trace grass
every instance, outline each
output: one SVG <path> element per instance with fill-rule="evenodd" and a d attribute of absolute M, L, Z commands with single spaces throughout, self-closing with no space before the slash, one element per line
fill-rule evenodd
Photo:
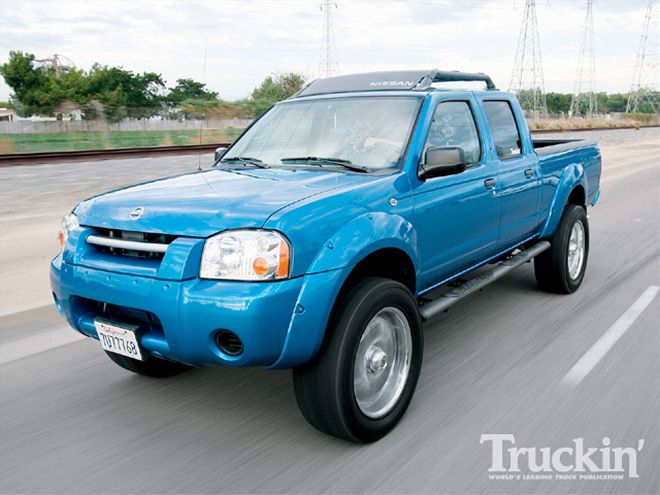
<path fill-rule="evenodd" d="M 652 115 L 648 116 L 633 116 L 615 119 L 610 119 L 603 117 L 591 117 L 587 118 L 583 117 L 570 119 L 562 118 L 529 119 L 528 123 L 530 130 L 554 130 L 577 129 L 606 128 L 633 127 L 641 127 L 649 125 L 660 125 L 660 118 Z"/>
<path fill-rule="evenodd" d="M 171 145 L 188 145 L 200 143 L 200 130 L 172 130 L 170 131 L 89 131 L 53 133 L 29 133 L 0 135 L 0 153 L 38 152 L 121 148 L 162 146 Z M 241 133 L 243 129 L 231 128 L 222 129 L 203 129 L 201 135 L 201 144 L 225 143 L 231 142 Z"/>

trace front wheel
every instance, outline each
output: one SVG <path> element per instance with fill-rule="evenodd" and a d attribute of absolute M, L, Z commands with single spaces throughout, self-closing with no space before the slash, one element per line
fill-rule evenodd
<path fill-rule="evenodd" d="M 306 367 L 294 370 L 294 385 L 297 402 L 304 416 L 310 424 L 325 433 L 356 442 L 372 442 L 384 436 L 401 420 L 412 398 L 421 369 L 423 346 L 422 326 L 415 299 L 405 286 L 393 280 L 372 277 L 360 281 L 338 304 L 328 329 L 328 338 L 316 361 Z"/>
<path fill-rule="evenodd" d="M 582 283 L 586 269 L 589 250 L 589 231 L 588 220 L 585 208 L 577 205 L 567 205 L 557 230 L 552 240 L 550 249 L 537 256 L 534 261 L 535 274 L 539 287 L 547 291 L 565 294 L 574 293 Z"/>

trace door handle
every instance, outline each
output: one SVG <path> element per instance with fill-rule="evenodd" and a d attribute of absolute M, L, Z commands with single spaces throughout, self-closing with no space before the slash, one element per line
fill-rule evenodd
<path fill-rule="evenodd" d="M 524 170 L 525 177 L 528 178 L 532 178 L 534 175 L 534 170 L 530 168 L 531 169 L 528 169 Z"/>
<path fill-rule="evenodd" d="M 496 185 L 496 179 L 492 178 L 487 178 L 489 179 L 484 180 L 484 186 L 488 189 L 494 188 Z"/>

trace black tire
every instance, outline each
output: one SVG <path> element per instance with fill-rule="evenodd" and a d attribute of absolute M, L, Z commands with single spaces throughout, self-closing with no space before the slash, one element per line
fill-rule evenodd
<path fill-rule="evenodd" d="M 164 378 L 173 376 L 191 369 L 190 366 L 180 363 L 168 361 L 151 356 L 142 361 L 106 351 L 106 353 L 112 361 L 121 367 L 129 371 L 142 375 L 159 378 Z"/>
<path fill-rule="evenodd" d="M 337 304 L 327 330 L 328 334 L 317 359 L 308 366 L 293 370 L 295 395 L 301 412 L 310 424 L 324 433 L 355 442 L 373 442 L 387 434 L 402 418 L 412 398 L 420 373 L 423 356 L 423 337 L 422 324 L 415 299 L 409 290 L 402 284 L 389 279 L 371 277 L 360 280 Z M 356 398 L 353 378 L 358 347 L 369 322 L 382 310 L 391 311 L 395 309 L 395 313 L 403 316 L 409 327 L 410 339 L 406 348 L 411 348 L 407 378 L 403 380 L 398 397 L 381 417 L 369 417 L 363 413 Z"/>
<path fill-rule="evenodd" d="M 589 254 L 589 231 L 588 220 L 585 208 L 581 206 L 569 204 L 565 209 L 556 232 L 551 241 L 551 247 L 536 257 L 534 261 L 535 274 L 538 285 L 542 290 L 562 294 L 569 294 L 575 292 L 580 286 L 584 278 Z M 576 222 L 580 222 L 584 230 L 584 255 L 580 270 L 575 277 L 571 277 L 569 271 L 569 242 L 572 230 Z"/>

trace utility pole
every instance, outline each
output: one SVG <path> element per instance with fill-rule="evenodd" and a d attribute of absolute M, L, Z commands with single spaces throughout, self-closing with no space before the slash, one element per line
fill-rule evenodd
<path fill-rule="evenodd" d="M 545 93 L 541 54 L 535 0 L 526 0 L 509 87 L 509 91 L 516 93 L 522 107 L 526 112 L 530 112 L 532 118 L 547 117 L 547 106 Z"/>
<path fill-rule="evenodd" d="M 595 61 L 593 17 L 593 0 L 587 0 L 585 23 L 578 62 L 574 90 L 569 112 L 569 116 L 573 117 L 581 115 L 587 116 L 591 116 L 597 113 L 597 95 L 595 82 L 596 78 Z"/>
<path fill-rule="evenodd" d="M 633 77 L 633 81 L 629 95 L 626 109 L 626 113 L 635 113 L 641 110 L 649 110 L 654 113 L 660 113 L 660 66 L 659 62 L 660 56 L 658 52 L 660 48 L 660 33 L 657 0 L 648 0 L 643 26 Z"/>
<path fill-rule="evenodd" d="M 328 77 L 334 75 L 338 72 L 338 67 L 333 20 L 333 8 L 337 8 L 337 3 L 331 0 L 321 0 L 320 10 L 324 13 L 323 28 L 323 34 L 322 43 L 323 47 L 320 68 L 321 76 Z"/>

